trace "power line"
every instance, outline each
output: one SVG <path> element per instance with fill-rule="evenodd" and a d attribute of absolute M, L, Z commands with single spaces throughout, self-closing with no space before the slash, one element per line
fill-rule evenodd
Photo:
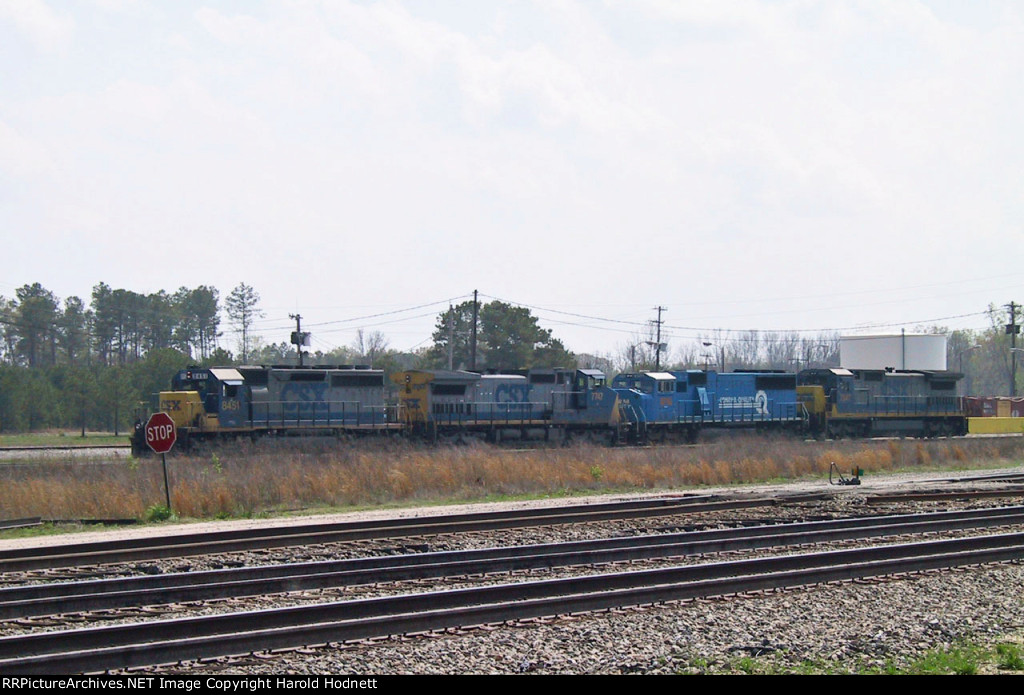
<path fill-rule="evenodd" d="M 423 304 L 411 307 L 385 312 L 350 318 L 311 324 L 307 324 L 307 327 L 314 327 L 334 325 L 342 323 L 350 323 L 413 311 L 427 307 L 447 304 L 461 298 L 470 296 L 468 295 L 461 295 L 461 296 Z"/>
<path fill-rule="evenodd" d="M 867 324 L 852 326 L 813 328 L 765 329 L 742 329 L 743 332 L 760 333 L 810 333 L 833 332 L 904 326 L 910 324 L 923 324 L 969 317 L 985 316 L 988 311 L 982 311 L 942 317 L 885 323 Z M 647 326 L 649 322 L 637 322 L 591 316 L 507 300 L 488 295 L 481 295 L 492 299 L 534 310 L 604 322 L 634 326 L 641 328 Z M 724 330 L 719 327 L 684 326 L 664 324 L 664 328 L 697 333 L 694 338 L 701 337 L 698 334 Z M 621 333 L 621 329 L 613 329 L 569 322 L 561 322 L 567 325 L 578 325 L 599 330 L 614 330 Z M 546 319 L 557 324 L 556 320 Z"/>

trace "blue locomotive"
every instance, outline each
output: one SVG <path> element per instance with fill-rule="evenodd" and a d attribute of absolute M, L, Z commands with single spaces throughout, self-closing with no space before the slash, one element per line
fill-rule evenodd
<path fill-rule="evenodd" d="M 754 372 L 740 371 L 729 373 L 692 370 L 688 371 L 624 373 L 615 377 L 611 386 L 620 394 L 631 429 L 631 437 L 637 441 L 679 439 L 694 442 L 702 428 L 801 429 L 807 421 L 806 412 L 796 395 L 796 375 L 777 372 Z"/>
<path fill-rule="evenodd" d="M 834 369 L 806 369 L 797 375 L 799 397 L 806 410 L 808 430 L 816 435 L 830 438 L 888 436 L 906 436 L 925 437 L 966 435 L 968 426 L 964 398 L 957 395 L 957 382 L 963 375 L 945 371 L 897 370 L 852 370 Z"/>
<path fill-rule="evenodd" d="M 159 409 L 170 415 L 178 431 L 179 447 L 186 448 L 198 441 L 241 436 L 306 434 L 363 434 L 372 432 L 399 431 L 403 428 L 394 406 L 385 405 L 384 371 L 358 367 L 243 367 L 233 368 L 206 368 L 192 367 L 179 371 L 172 379 L 171 390 L 159 393 Z M 142 430 L 138 424 L 132 438 L 133 453 L 141 453 L 147 450 Z"/>

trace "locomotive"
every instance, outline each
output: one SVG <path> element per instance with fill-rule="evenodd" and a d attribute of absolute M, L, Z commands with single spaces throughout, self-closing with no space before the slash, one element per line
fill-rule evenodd
<path fill-rule="evenodd" d="M 694 442 L 702 428 L 801 429 L 807 421 L 806 411 L 796 397 L 796 375 L 777 372 L 736 371 L 729 373 L 710 371 L 690 370 L 684 371 L 625 373 L 614 377 L 613 386 L 623 397 L 628 419 L 632 422 L 631 437 L 638 441 L 679 439 Z"/>
<path fill-rule="evenodd" d="M 225 437 L 304 434 L 355 435 L 394 433 L 440 441 L 462 442 L 471 439 L 569 441 L 583 439 L 606 444 L 696 440 L 703 429 L 753 428 L 762 431 L 783 431 L 821 438 L 889 436 L 958 436 L 968 433 L 963 398 L 955 394 L 960 374 L 945 371 L 810 369 L 795 373 L 764 371 L 719 372 L 698 370 L 622 373 L 609 382 L 602 371 L 591 369 L 535 369 L 489 374 L 448 370 L 408 370 L 391 376 L 398 389 L 397 403 L 387 403 L 384 371 L 360 367 L 262 367 L 190 368 L 176 374 L 170 391 L 160 393 L 160 409 L 172 416 L 185 448 L 192 442 Z M 141 426 L 137 426 L 132 442 L 135 452 L 146 449 Z"/>
<path fill-rule="evenodd" d="M 180 446 L 187 449 L 193 442 L 220 438 L 246 436 L 308 434 L 362 434 L 403 430 L 394 406 L 385 405 L 384 371 L 360 367 L 335 367 L 245 366 L 234 368 L 206 368 L 192 367 L 179 371 L 172 379 L 171 390 L 159 393 L 159 410 L 169 414 L 177 429 Z M 146 449 L 143 428 L 138 420 L 131 441 L 133 453 L 143 453 Z"/>
<path fill-rule="evenodd" d="M 964 398 L 957 395 L 957 381 L 963 376 L 958 373 L 942 371 L 890 370 L 807 369 L 799 373 L 797 393 L 807 410 L 809 432 L 829 438 L 891 436 L 937 437 L 967 435 L 968 423 Z"/>

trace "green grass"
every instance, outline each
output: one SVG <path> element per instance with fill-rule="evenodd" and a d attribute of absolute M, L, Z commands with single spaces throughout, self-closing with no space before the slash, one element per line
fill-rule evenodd
<path fill-rule="evenodd" d="M 842 661 L 822 659 L 807 659 L 792 663 L 779 654 L 762 657 L 745 656 L 717 662 L 704 658 L 689 658 L 680 672 L 692 674 L 799 675 L 968 675 L 1002 673 L 1024 674 L 1024 660 L 1019 642 L 1008 641 L 990 646 L 968 643 L 936 648 L 916 657 L 899 661 L 891 657 L 882 663 L 862 657 L 856 657 Z"/>
<path fill-rule="evenodd" d="M 996 646 L 996 652 L 999 664 L 998 665 L 999 669 L 1010 671 L 1024 671 L 1024 657 L 1021 656 L 1021 649 L 1019 645 L 1011 644 L 1001 644 Z"/>
<path fill-rule="evenodd" d="M 963 645 L 945 649 L 935 649 L 929 652 L 911 664 L 906 671 L 909 675 L 977 675 L 981 664 L 994 659 L 991 650 L 971 645 Z"/>

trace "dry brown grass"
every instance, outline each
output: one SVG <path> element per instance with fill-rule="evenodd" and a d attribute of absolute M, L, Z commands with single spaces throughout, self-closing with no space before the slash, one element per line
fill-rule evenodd
<path fill-rule="evenodd" d="M 628 490 L 657 490 L 827 476 L 832 461 L 846 474 L 856 467 L 870 472 L 922 468 L 976 468 L 1020 462 L 1024 456 L 1024 437 L 975 440 L 838 442 L 820 443 L 781 438 L 723 436 L 697 446 L 636 449 L 581 446 L 518 452 L 482 445 L 451 448 L 427 448 L 404 443 L 359 442 L 345 445 L 329 442 L 280 442 L 277 446 L 242 444 L 191 456 L 168 457 L 174 511 L 181 517 L 204 518 L 250 516 L 285 510 L 363 507 L 594 493 Z M 37 516 L 54 519 L 143 518 L 150 507 L 164 504 L 163 480 L 158 456 L 125 462 L 40 460 L 0 466 L 0 519 Z"/>

